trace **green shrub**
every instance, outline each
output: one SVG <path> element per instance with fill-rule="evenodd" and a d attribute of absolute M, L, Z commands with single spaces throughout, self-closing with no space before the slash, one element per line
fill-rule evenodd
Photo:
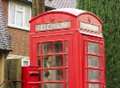
<path fill-rule="evenodd" d="M 106 65 L 107 73 L 106 71 L 107 81 L 107 88 L 120 88 L 120 76 L 119 78 L 120 72 L 120 44 L 119 46 L 120 42 L 120 0 L 78 0 L 77 8 L 86 10 L 91 11 L 101 18 L 103 21 L 104 27 L 103 25 L 104 31 L 105 42 L 106 54 Z"/>

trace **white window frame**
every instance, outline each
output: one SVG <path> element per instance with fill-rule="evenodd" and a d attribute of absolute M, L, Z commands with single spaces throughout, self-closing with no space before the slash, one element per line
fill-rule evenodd
<path fill-rule="evenodd" d="M 20 29 L 29 31 L 30 29 L 30 25 L 27 27 L 24 25 L 26 20 L 24 20 L 26 16 L 25 15 L 25 7 L 24 8 L 25 5 L 25 3 L 23 7 L 22 6 L 23 9 L 22 10 L 18 8 L 18 4 L 21 2 L 17 3 L 19 2 L 15 2 L 11 0 L 9 1 L 8 12 L 8 27 L 11 27 Z M 22 22 L 23 26 L 21 26 L 21 27 L 16 25 L 16 10 L 17 11 L 23 12 L 23 21 L 22 19 L 23 23 Z M 11 16 L 11 11 L 12 13 L 11 8 L 12 3 L 15 4 L 15 8 L 14 15 L 15 15 L 14 20 L 15 23 L 12 23 L 11 20 L 12 20 L 10 14 Z M 30 12 L 29 16 L 31 19 L 31 8 L 30 8 Z M 27 6 L 26 8 L 31 7 L 28 5 L 25 6 Z M 29 18 L 29 20 L 30 20 L 30 19 Z"/>

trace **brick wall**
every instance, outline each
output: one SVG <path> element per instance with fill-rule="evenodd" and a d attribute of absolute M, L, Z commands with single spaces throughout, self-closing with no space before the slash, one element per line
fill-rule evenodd
<path fill-rule="evenodd" d="M 21 55 L 26 56 L 28 55 L 29 47 L 29 43 L 28 45 L 29 41 L 29 38 L 28 31 L 26 31 L 19 29 L 12 28 L 8 27 L 8 31 L 11 37 L 11 46 L 12 50 L 11 54 Z"/>
<path fill-rule="evenodd" d="M 2 0 L 2 1 L 4 12 L 5 17 L 8 18 L 8 0 Z"/>

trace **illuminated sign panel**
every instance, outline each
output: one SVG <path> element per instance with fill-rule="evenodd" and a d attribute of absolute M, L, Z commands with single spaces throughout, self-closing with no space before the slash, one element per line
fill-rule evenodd
<path fill-rule="evenodd" d="M 97 36 L 102 37 L 102 32 L 100 31 L 100 27 L 97 25 L 95 25 L 83 22 L 80 22 L 80 32 L 84 34 Z"/>
<path fill-rule="evenodd" d="M 94 25 L 86 23 L 80 22 L 80 27 L 83 31 L 84 30 L 92 32 L 99 33 L 99 26 Z"/>
<path fill-rule="evenodd" d="M 51 30 L 59 29 L 70 28 L 70 24 L 71 25 L 69 21 L 65 21 L 63 22 L 53 23 L 39 24 L 35 26 L 36 30 L 36 31 L 40 31 Z"/>

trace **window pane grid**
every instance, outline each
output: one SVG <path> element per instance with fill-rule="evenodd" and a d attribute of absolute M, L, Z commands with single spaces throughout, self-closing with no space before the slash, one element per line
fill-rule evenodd
<path fill-rule="evenodd" d="M 29 21 L 31 17 L 31 7 L 32 6 L 28 5 L 25 4 L 12 1 L 9 1 L 9 11 L 8 16 L 9 14 L 8 21 L 8 26 L 16 27 L 21 29 L 28 30 L 29 26 Z"/>
<path fill-rule="evenodd" d="M 86 71 L 86 76 L 87 74 L 86 79 L 87 77 L 86 81 L 88 85 L 88 88 L 101 88 L 101 84 L 102 86 L 101 81 L 103 79 L 101 79 L 103 68 L 102 70 L 101 64 L 101 60 L 100 47 L 99 43 L 93 42 L 89 42 L 87 43 L 88 47 L 86 49 L 86 55 L 85 53 L 86 57 L 86 69 L 85 67 Z"/>
<path fill-rule="evenodd" d="M 38 53 L 37 58 L 39 58 L 41 62 L 40 63 L 40 67 L 39 69 L 41 73 L 41 78 L 40 82 L 42 82 L 41 86 L 43 87 L 41 88 L 52 88 L 50 87 L 54 88 L 68 88 L 66 87 L 65 87 L 66 83 L 67 83 L 67 76 L 68 70 L 67 72 L 68 67 L 66 62 L 67 60 L 67 54 L 68 56 L 67 50 L 68 52 L 66 41 L 56 41 L 54 42 L 50 42 L 40 43 L 38 46 Z M 47 86 L 43 86 L 44 85 L 45 85 L 48 84 Z M 63 85 L 64 85 L 64 86 L 60 86 Z"/>

